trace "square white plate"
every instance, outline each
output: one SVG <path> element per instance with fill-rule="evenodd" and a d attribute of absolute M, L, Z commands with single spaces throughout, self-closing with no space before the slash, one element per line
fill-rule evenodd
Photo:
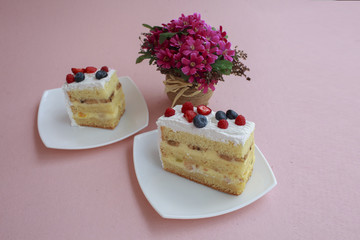
<path fill-rule="evenodd" d="M 140 186 L 145 196 L 153 207 L 163 218 L 180 219 L 193 219 L 211 217 L 231 212 L 239 209 L 255 201 L 263 196 L 273 188 L 277 184 L 276 179 L 267 161 L 255 144 L 255 158 L 256 158 L 252 175 L 243 193 L 239 196 L 230 195 L 191 181 L 168 172 L 162 169 L 161 161 L 159 156 L 158 147 L 158 130 L 147 132 L 135 136 L 133 150 L 135 171 Z"/>
<path fill-rule="evenodd" d="M 89 127 L 72 127 L 65 105 L 65 98 L 63 90 L 59 88 L 45 91 L 40 102 L 38 114 L 38 130 L 41 138 L 46 147 L 58 149 L 85 149 L 98 147 L 110 144 L 126 138 L 134 134 L 147 126 L 149 115 L 147 105 L 140 91 L 130 77 L 119 77 L 119 80 L 122 85 L 125 96 L 126 105 L 126 109 L 117 127 L 113 130 Z"/>

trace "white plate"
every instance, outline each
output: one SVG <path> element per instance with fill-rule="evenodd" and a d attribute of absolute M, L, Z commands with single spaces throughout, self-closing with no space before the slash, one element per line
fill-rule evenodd
<path fill-rule="evenodd" d="M 65 97 L 61 88 L 44 91 L 40 104 L 38 114 L 38 129 L 41 138 L 46 147 L 58 149 L 85 149 L 98 147 L 110 144 L 126 138 L 134 134 L 144 128 L 148 125 L 148 109 L 144 98 L 133 81 L 128 77 L 120 77 L 119 80 L 122 85 L 125 96 L 126 106 L 125 112 L 116 128 L 112 130 L 106 129 L 87 127 L 72 127 L 65 105 Z"/>
<path fill-rule="evenodd" d="M 277 184 L 276 179 L 267 161 L 255 144 L 255 161 L 253 173 L 244 191 L 240 196 L 236 196 L 220 192 L 213 189 L 178 176 L 162 169 L 161 163 L 158 150 L 158 132 L 155 130 L 135 136 L 133 150 L 135 171 L 140 186 L 145 196 L 153 207 L 163 218 L 180 219 L 193 219 L 211 217 L 231 212 L 239 209 L 255 201 L 263 196 L 273 188 Z"/>

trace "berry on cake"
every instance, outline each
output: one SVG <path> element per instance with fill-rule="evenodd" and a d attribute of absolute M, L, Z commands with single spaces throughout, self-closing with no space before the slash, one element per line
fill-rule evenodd
<path fill-rule="evenodd" d="M 162 165 L 165 170 L 191 180 L 229 194 L 239 195 L 243 192 L 252 172 L 255 159 L 254 150 L 254 137 L 255 123 L 246 120 L 244 116 L 237 114 L 234 110 L 220 111 L 215 112 L 205 105 L 194 107 L 189 101 L 181 105 L 177 105 L 173 108 L 168 108 L 163 115 L 156 121 L 160 137 L 159 150 Z"/>
<path fill-rule="evenodd" d="M 113 129 L 117 126 L 125 110 L 125 98 L 121 84 L 119 81 L 115 70 L 104 66 L 99 69 L 95 67 L 89 66 L 85 68 L 71 68 L 72 73 L 66 75 L 66 81 L 62 88 L 64 92 L 66 101 L 66 107 L 72 126 L 83 126 Z"/>

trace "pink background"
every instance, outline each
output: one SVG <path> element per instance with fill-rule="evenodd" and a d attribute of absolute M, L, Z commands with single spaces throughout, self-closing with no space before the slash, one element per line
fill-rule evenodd
<path fill-rule="evenodd" d="M 0 239 L 230 239 L 358 239 L 360 232 L 359 184 L 360 180 L 360 116 L 359 112 L 360 70 L 360 2 L 342 1 L 215 1 L 140 1 L 136 0 L 116 1 L 20 1 L 2 0 L 0 7 L 1 128 L 0 133 Z M 249 57 L 246 63 L 250 68 L 251 82 L 232 76 L 226 77 L 226 82 L 218 85 L 209 106 L 215 110 L 233 108 L 257 124 L 256 142 L 268 160 L 278 180 L 278 185 L 264 197 L 243 209 L 218 217 L 195 220 L 167 220 L 160 217 L 146 200 L 139 186 L 134 172 L 132 150 L 134 136 L 101 148 L 73 151 L 46 149 L 39 136 L 37 126 L 37 111 L 42 94 L 45 90 L 61 87 L 71 67 L 97 66 L 108 65 L 118 70 L 119 75 L 128 75 L 134 80 L 147 101 L 149 112 L 149 126 L 141 132 L 155 129 L 155 121 L 170 104 L 165 95 L 162 83 L 164 77 L 147 63 L 135 65 L 139 44 L 138 37 L 145 29 L 141 24 L 158 25 L 177 17 L 182 13 L 189 14 L 200 12 L 207 23 L 216 27 L 223 24 L 231 42 L 247 52 Z"/>

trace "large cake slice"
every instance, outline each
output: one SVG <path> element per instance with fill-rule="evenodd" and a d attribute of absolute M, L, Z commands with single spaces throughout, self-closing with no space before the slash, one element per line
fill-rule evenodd
<path fill-rule="evenodd" d="M 125 110 L 125 97 L 123 92 L 121 83 L 119 81 L 115 70 L 107 67 L 103 67 L 99 70 L 93 67 L 89 67 L 85 68 L 72 68 L 73 74 L 68 74 L 66 78 L 67 82 L 62 86 L 66 97 L 66 106 L 71 122 L 71 126 L 84 126 L 113 129 L 118 125 L 119 121 Z"/>
<path fill-rule="evenodd" d="M 255 123 L 246 120 L 242 115 L 239 115 L 233 110 L 213 112 L 210 108 L 203 106 L 193 107 L 191 103 L 186 103 L 183 105 L 178 105 L 173 108 L 168 108 L 163 116 L 156 121 L 158 128 L 160 137 L 159 150 L 163 168 L 168 171 L 191 180 L 230 194 L 239 195 L 243 192 L 252 172 L 255 159 L 254 152 L 254 135 Z"/>

